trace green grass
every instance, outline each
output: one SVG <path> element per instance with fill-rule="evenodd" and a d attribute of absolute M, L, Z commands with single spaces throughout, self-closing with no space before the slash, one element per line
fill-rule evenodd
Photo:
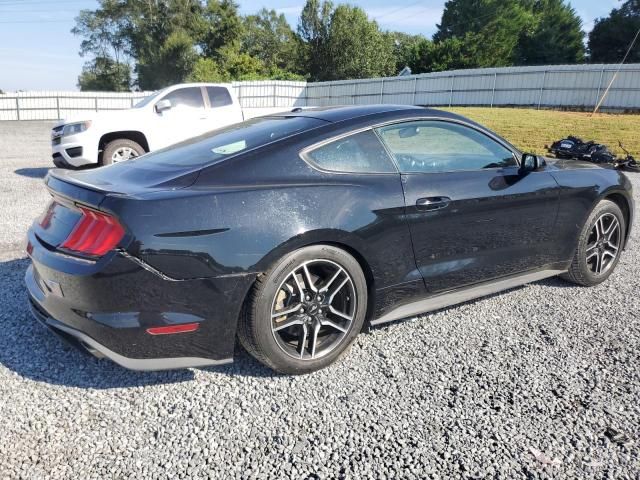
<path fill-rule="evenodd" d="M 622 152 L 618 146 L 618 140 L 622 141 L 625 146 L 636 158 L 640 158 L 640 115 L 618 114 L 598 114 L 592 117 L 587 113 L 529 109 L 457 107 L 443 109 L 463 115 L 493 130 L 511 142 L 521 150 L 539 154 L 546 154 L 545 145 L 549 145 L 554 141 L 573 135 L 577 136 L 586 141 L 592 140 L 606 145 L 615 153 L 621 156 Z"/>

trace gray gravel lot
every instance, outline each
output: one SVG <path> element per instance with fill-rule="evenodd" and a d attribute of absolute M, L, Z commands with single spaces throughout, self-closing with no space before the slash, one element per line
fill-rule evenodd
<path fill-rule="evenodd" d="M 27 225 L 43 210 L 47 196 L 41 180 L 50 164 L 48 123 L 0 123 L 0 478 L 375 478 L 640 478 L 640 270 L 639 227 L 612 278 L 600 287 L 585 289 L 552 279 L 414 319 L 392 324 L 360 336 L 350 353 L 339 364 L 305 377 L 276 376 L 239 350 L 232 366 L 159 373 L 134 373 L 66 347 L 29 317 L 22 277 L 27 264 L 22 248 Z M 640 193 L 640 174 L 630 174 L 636 189 Z M 623 436 L 605 433 L 612 428 Z"/>

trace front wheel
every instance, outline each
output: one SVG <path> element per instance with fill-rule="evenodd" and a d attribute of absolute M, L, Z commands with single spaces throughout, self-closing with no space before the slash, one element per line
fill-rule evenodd
<path fill-rule="evenodd" d="M 316 245 L 297 250 L 279 260 L 274 267 L 258 279 L 245 307 L 240 322 L 238 336 L 243 347 L 255 358 L 276 371 L 288 374 L 299 374 L 308 373 L 325 367 L 332 363 L 346 351 L 362 328 L 367 308 L 367 287 L 365 277 L 357 261 L 345 251 L 329 245 Z"/>
<path fill-rule="evenodd" d="M 105 166 L 139 157 L 145 153 L 144 148 L 136 142 L 128 139 L 117 139 L 108 143 L 103 150 L 101 164 Z"/>
<path fill-rule="evenodd" d="M 596 285 L 606 280 L 612 273 L 620 258 L 625 236 L 626 228 L 624 216 L 617 204 L 608 200 L 602 200 L 594 209 L 584 226 L 579 238 L 578 244 L 569 271 L 562 277 L 567 280 L 580 285 L 589 286 Z"/>

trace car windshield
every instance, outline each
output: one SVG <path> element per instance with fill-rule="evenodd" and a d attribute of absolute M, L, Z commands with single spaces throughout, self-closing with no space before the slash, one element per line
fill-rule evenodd
<path fill-rule="evenodd" d="M 258 147 L 303 131 L 309 130 L 325 123 L 324 121 L 312 118 L 292 116 L 274 116 L 270 117 L 260 117 L 212 131 L 205 134 L 126 162 L 141 167 L 147 166 L 151 167 L 156 166 L 184 167 L 201 166 L 217 163 L 238 153 Z"/>
<path fill-rule="evenodd" d="M 133 108 L 143 108 L 152 102 L 160 96 L 165 90 L 160 90 L 146 97 L 136 104 L 135 104 Z"/>

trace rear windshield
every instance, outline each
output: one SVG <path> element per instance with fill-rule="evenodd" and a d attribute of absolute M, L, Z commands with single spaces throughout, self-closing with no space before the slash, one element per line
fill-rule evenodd
<path fill-rule="evenodd" d="M 297 133 L 311 129 L 325 123 L 321 120 L 303 117 L 283 117 L 259 117 L 240 123 L 231 125 L 182 142 L 167 148 L 153 152 L 138 159 L 131 160 L 126 163 L 138 166 L 178 166 L 182 167 L 201 166 L 217 163 L 235 154 L 261 146 Z"/>

